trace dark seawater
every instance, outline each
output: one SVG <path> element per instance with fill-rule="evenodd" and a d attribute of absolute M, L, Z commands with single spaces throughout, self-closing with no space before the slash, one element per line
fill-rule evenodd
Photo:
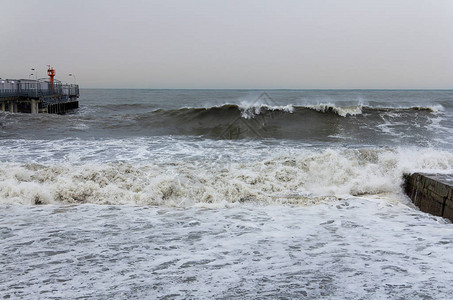
<path fill-rule="evenodd" d="M 12 139 L 65 139 L 70 138 L 93 139 L 168 136 L 193 138 L 197 137 L 213 139 L 255 139 L 293 140 L 308 143 L 322 143 L 326 146 L 339 145 L 369 145 L 373 146 L 392 145 L 396 142 L 412 145 L 448 147 L 451 142 L 452 125 L 449 118 L 453 112 L 452 91 L 299 91 L 189 90 L 85 90 L 82 94 L 80 111 L 63 116 L 53 115 L 13 115 L 5 114 L 1 116 L 1 137 Z"/>
<path fill-rule="evenodd" d="M 332 299 L 395 298 L 427 299 L 449 298 L 453 271 L 445 267 L 453 264 L 453 227 L 448 221 L 419 212 L 402 192 L 402 173 L 415 171 L 453 173 L 453 91 L 394 90 L 81 90 L 80 109 L 64 115 L 40 115 L 0 113 L 0 266 L 0 296 L 4 298 L 166 298 L 325 298 Z"/>

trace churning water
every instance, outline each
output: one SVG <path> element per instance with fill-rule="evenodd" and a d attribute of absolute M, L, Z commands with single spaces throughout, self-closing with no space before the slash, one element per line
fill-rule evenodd
<path fill-rule="evenodd" d="M 303 91 L 185 90 L 84 90 L 80 99 L 82 108 L 68 115 L 37 115 L 0 113 L 0 220 L 1 254 L 0 295 L 4 298 L 252 298 L 308 298 L 321 297 L 343 299 L 378 297 L 405 298 L 447 298 L 452 293 L 453 229 L 449 222 L 420 212 L 409 203 L 401 188 L 403 173 L 418 171 L 448 173 L 453 172 L 453 91 Z"/>

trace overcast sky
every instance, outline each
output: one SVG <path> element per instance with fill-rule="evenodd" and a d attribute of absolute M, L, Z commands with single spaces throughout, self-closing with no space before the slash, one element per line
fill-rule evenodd
<path fill-rule="evenodd" d="M 75 1 L 55 0 L 1 0 L 0 5 L 0 78 L 29 78 L 31 68 L 37 68 L 39 77 L 44 77 L 47 64 L 54 65 L 58 79 L 64 82 L 74 82 L 67 74 L 74 73 L 81 87 L 97 88 L 324 88 L 453 88 L 453 0 L 280 0 L 276 1 L 254 0 L 164 0 L 160 1 L 140 0 L 79 0 Z"/>

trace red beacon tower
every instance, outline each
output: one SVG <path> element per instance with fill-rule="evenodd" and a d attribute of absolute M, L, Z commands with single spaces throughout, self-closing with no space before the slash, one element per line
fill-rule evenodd
<path fill-rule="evenodd" d="M 56 74 L 55 69 L 49 65 L 47 65 L 48 67 L 47 73 L 50 78 L 50 81 L 52 85 L 52 90 L 54 93 L 54 78 Z"/>

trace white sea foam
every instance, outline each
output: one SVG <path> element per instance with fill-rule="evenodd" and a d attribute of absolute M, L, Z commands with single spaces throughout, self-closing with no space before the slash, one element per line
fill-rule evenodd
<path fill-rule="evenodd" d="M 261 104 L 245 102 L 243 102 L 239 105 L 239 110 L 240 108 L 241 112 L 242 117 L 246 119 L 250 119 L 260 114 L 263 109 L 269 111 L 281 111 L 285 112 L 292 113 L 294 112 L 294 108 L 291 104 L 282 106 L 275 105 Z"/>
<path fill-rule="evenodd" d="M 89 129 L 91 127 L 85 123 L 77 123 L 73 125 L 72 128 L 76 130 L 85 131 Z"/>
<path fill-rule="evenodd" d="M 387 298 L 410 299 L 448 299 L 453 291 L 451 283 L 453 258 L 451 254 L 453 242 L 453 226 L 442 219 L 415 210 L 395 200 L 356 198 L 301 208 L 277 206 L 260 207 L 247 205 L 225 209 L 204 209 L 200 208 L 176 209 L 161 207 L 101 206 L 97 205 L 57 206 L 52 205 L 36 207 L 0 205 L 0 232 L 2 239 L 0 250 L 2 264 L 0 298 L 62 298 L 127 299 L 131 298 L 212 299 L 222 298 L 235 299 L 284 298 L 295 299 L 378 299 Z"/>
<path fill-rule="evenodd" d="M 342 117 L 359 115 L 363 113 L 363 109 L 366 108 L 372 110 L 372 109 L 381 110 L 388 110 L 387 114 L 390 114 L 392 110 L 427 110 L 436 113 L 442 112 L 445 110 L 443 106 L 439 104 L 436 104 L 424 106 L 374 106 L 376 107 L 367 106 L 362 103 L 358 103 L 357 105 L 349 106 L 339 106 L 338 104 L 330 103 L 319 103 L 321 104 L 307 105 L 303 106 L 320 112 L 327 112 L 331 111 Z"/>
<path fill-rule="evenodd" d="M 428 104 L 426 105 L 416 105 L 410 106 L 412 105 L 401 106 L 403 105 L 397 106 L 393 106 L 389 105 L 383 106 L 384 105 L 372 106 L 362 106 L 371 109 L 392 110 L 427 110 L 434 113 L 443 112 L 445 111 L 445 108 L 440 104 Z"/>
<path fill-rule="evenodd" d="M 164 162 L 153 161 L 151 157 L 148 162 L 118 162 L 100 163 L 92 162 L 75 165 L 61 162 L 48 165 L 33 163 L 23 164 L 7 162 L 2 164 L 0 171 L 0 202 L 5 203 L 33 204 L 38 203 L 82 203 L 177 206 L 222 206 L 241 203 L 306 205 L 334 199 L 367 194 L 372 195 L 386 193 L 397 194 L 401 192 L 402 176 L 404 172 L 424 171 L 429 172 L 453 172 L 453 154 L 443 151 L 412 148 L 414 149 L 329 149 L 320 151 L 300 150 L 291 154 L 268 152 L 266 156 L 259 160 L 240 160 L 176 159 Z"/>
<path fill-rule="evenodd" d="M 360 104 L 355 106 L 345 107 L 338 106 L 332 103 L 327 103 L 325 104 L 309 105 L 305 107 L 321 112 L 327 112 L 332 111 L 339 115 L 340 116 L 345 117 L 349 115 L 352 116 L 358 115 L 362 114 L 362 105 Z"/>
<path fill-rule="evenodd" d="M 431 105 L 424 107 L 417 107 L 421 109 L 426 108 L 433 112 L 438 113 L 436 112 L 441 112 L 445 111 L 445 108 L 440 104 L 434 104 L 436 105 Z"/>

